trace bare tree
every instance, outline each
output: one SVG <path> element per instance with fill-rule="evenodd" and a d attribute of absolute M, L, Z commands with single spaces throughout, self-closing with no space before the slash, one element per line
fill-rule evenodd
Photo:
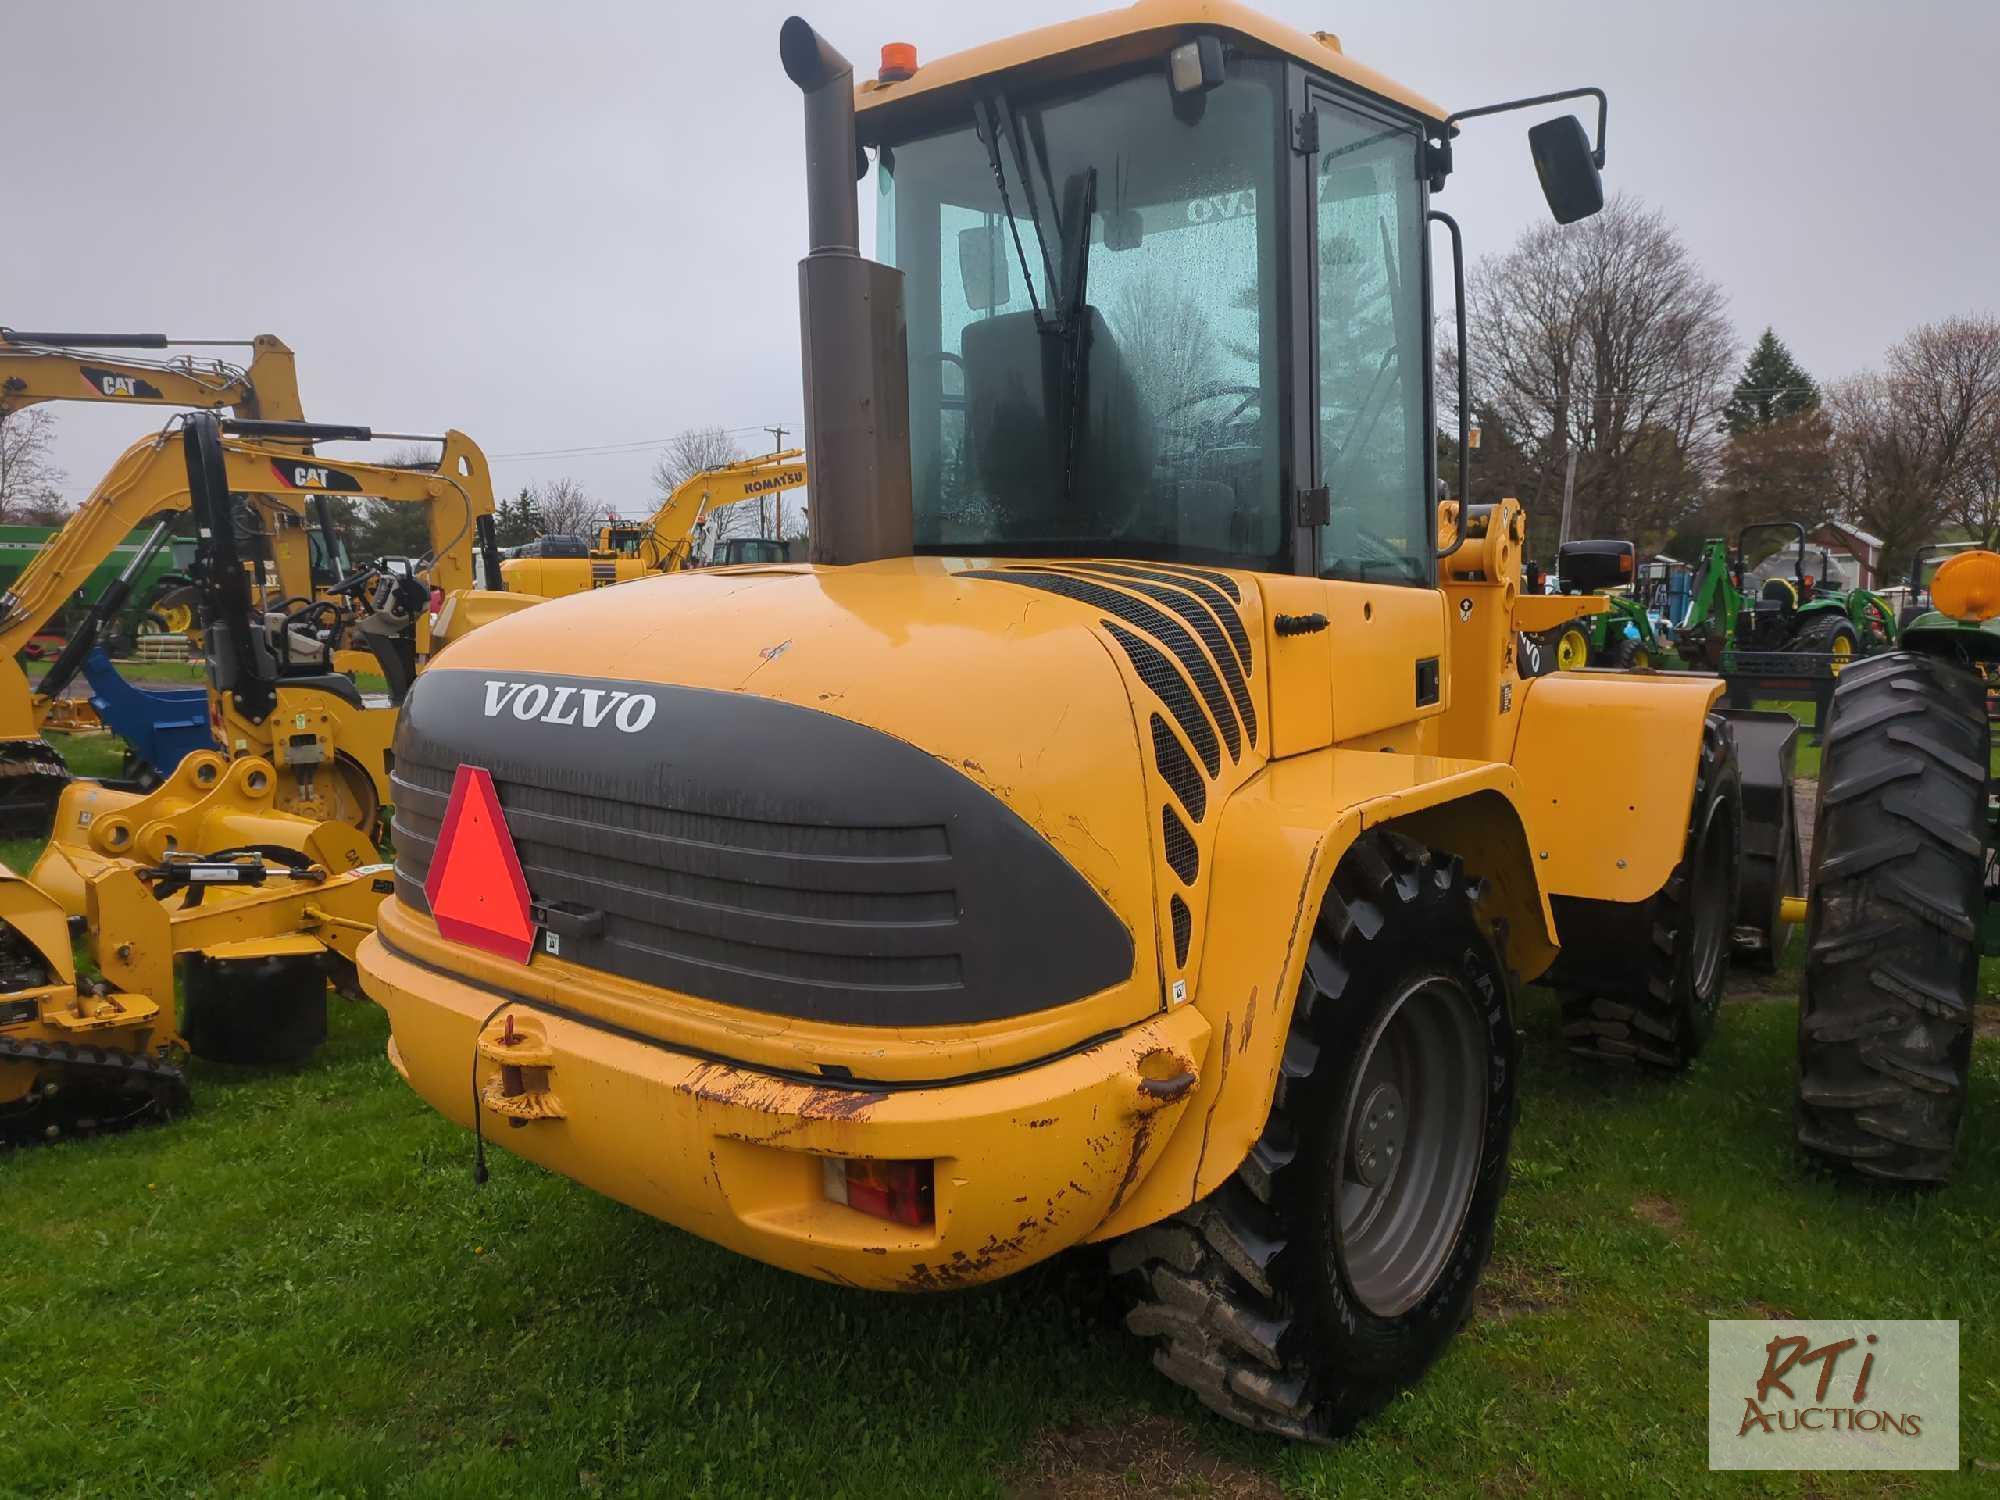
<path fill-rule="evenodd" d="M 0 411 L 0 521 L 54 525 L 71 511 L 62 498 L 61 489 L 66 474 L 49 459 L 55 436 L 55 416 L 43 406 L 32 406 L 18 411 Z"/>
<path fill-rule="evenodd" d="M 1723 292 L 1701 269 L 1663 214 L 1621 195 L 1600 214 L 1576 226 L 1531 228 L 1506 255 L 1474 267 L 1468 296 L 1474 405 L 1507 432 L 1520 468 L 1482 464 L 1486 484 L 1522 495 L 1543 532 L 1553 535 L 1570 455 L 1577 459 L 1572 535 L 1627 536 L 1653 546 L 1698 510 L 1717 457 L 1717 428 L 1735 348 Z M 1455 407 L 1455 371 L 1446 360 L 1444 410 Z"/>
<path fill-rule="evenodd" d="M 541 482 L 531 487 L 530 497 L 544 534 L 593 535 L 599 520 L 606 514 L 605 507 L 588 495 L 576 481 L 566 476 Z"/>
<path fill-rule="evenodd" d="M 2000 319 L 1956 317 L 1915 329 L 1890 351 L 1884 371 L 1839 383 L 1830 401 L 1837 434 L 1835 451 L 1839 498 L 1847 513 L 1883 537 L 1891 566 L 1897 567 L 1945 521 L 1961 527 L 1969 537 L 1989 545 L 2000 538 Z"/>
<path fill-rule="evenodd" d="M 1916 434 L 1904 416 L 1904 400 L 1893 381 L 1881 374 L 1869 373 L 1836 382 L 1827 392 L 1826 403 L 1836 434 L 1832 451 L 1834 499 L 1844 515 L 1883 539 L 1886 564 L 1894 570 L 1933 535 L 1942 517 L 1942 502 Z"/>
<path fill-rule="evenodd" d="M 652 477 L 662 500 L 692 475 L 703 470 L 738 461 L 746 456 L 740 446 L 725 430 L 717 426 L 686 429 L 674 435 L 659 455 L 652 470 Z"/>

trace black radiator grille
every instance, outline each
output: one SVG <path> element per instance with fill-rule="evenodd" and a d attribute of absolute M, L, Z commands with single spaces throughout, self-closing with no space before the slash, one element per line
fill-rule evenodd
<path fill-rule="evenodd" d="M 579 907 L 604 914 L 600 934 L 563 943 L 565 956 L 691 993 L 752 1005 L 774 984 L 824 984 L 948 990 L 962 982 L 952 865 L 943 828 L 832 828 L 706 816 L 503 782 L 495 782 L 530 889 L 539 905 Z M 451 782 L 449 770 L 404 764 L 396 776 L 395 842 L 398 895 L 419 908 Z"/>
<path fill-rule="evenodd" d="M 786 1017 L 887 1027 L 965 1024 L 1062 1006 L 1130 976 L 1131 933 L 1063 855 L 984 788 L 914 745 L 830 715 L 743 694 L 535 674 L 499 679 L 448 669 L 423 674 L 399 723 L 394 779 L 397 897 L 419 910 L 459 766 L 479 766 L 492 778 L 548 953 L 659 989 Z M 651 700 L 638 729 L 579 734 L 578 701 L 601 707 L 610 693 Z M 527 716 L 504 705 L 531 702 Z"/>

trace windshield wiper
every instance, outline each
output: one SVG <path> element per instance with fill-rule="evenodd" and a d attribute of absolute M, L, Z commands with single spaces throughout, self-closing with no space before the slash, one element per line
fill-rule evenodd
<path fill-rule="evenodd" d="M 1007 133 L 1023 172 L 1023 188 L 1028 200 L 1028 215 L 1053 295 L 1053 269 L 1031 180 L 1020 145 L 1017 121 L 1003 93 L 996 93 L 979 101 L 978 107 L 985 112 L 977 133 L 984 139 L 1003 214 L 1006 218 L 1038 330 L 1051 331 L 1037 298 L 1032 274 L 1019 234 L 1018 219 L 1013 211 L 999 141 L 1003 128 Z"/>

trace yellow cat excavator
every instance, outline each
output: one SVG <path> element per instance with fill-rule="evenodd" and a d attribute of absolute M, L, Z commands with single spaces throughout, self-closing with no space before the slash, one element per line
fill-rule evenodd
<path fill-rule="evenodd" d="M 484 454 L 464 433 L 446 432 L 435 468 L 415 469 L 332 460 L 304 451 L 310 442 L 371 440 L 369 428 L 243 419 L 224 424 L 210 413 L 188 416 L 210 458 L 203 524 L 210 562 L 198 586 L 215 604 L 209 647 L 216 689 L 210 703 L 218 742 L 228 755 L 268 757 L 277 769 L 277 804 L 286 810 L 370 829 L 388 798 L 387 750 L 397 703 L 433 644 L 428 613 L 431 589 L 468 590 L 474 585 L 473 546 L 491 541 L 492 485 Z M 0 598 L 0 827 L 41 833 L 69 777 L 38 733 L 51 701 L 80 667 L 102 621 L 122 603 L 117 584 L 107 592 L 32 692 L 14 654 L 116 541 L 149 517 L 161 518 L 119 582 L 122 586 L 166 540 L 173 514 L 190 508 L 190 472 L 180 439 L 165 431 L 131 445 L 55 540 Z M 371 567 L 316 593 L 307 572 L 281 563 L 278 606 L 261 609 L 243 569 L 234 496 L 248 497 L 255 515 L 297 519 L 314 496 L 352 496 L 423 505 L 427 513 L 430 548 L 403 573 Z M 371 706 L 348 678 L 330 670 L 333 655 L 352 639 L 370 650 L 389 685 L 388 699 Z M 215 560 L 226 545 L 229 565 Z"/>
<path fill-rule="evenodd" d="M 594 549 L 586 556 L 523 556 L 505 560 L 499 568 L 507 591 L 554 598 L 693 566 L 701 528 L 712 514 L 723 508 L 806 485 L 807 470 L 802 449 L 793 449 L 701 470 L 674 488 L 648 522 L 628 525 L 608 524 L 599 528 Z"/>
<path fill-rule="evenodd" d="M 0 417 L 45 401 L 108 403 L 229 411 L 240 419 L 291 422 L 304 420 L 293 349 L 273 335 L 261 334 L 249 340 L 173 339 L 158 333 L 134 334 L 25 331 L 0 326 Z M 308 578 L 316 572 L 330 579 L 345 571 L 331 507 L 322 496 L 308 504 L 309 528 L 296 524 L 275 526 L 271 532 L 272 560 L 282 578 Z M 186 353 L 152 359 L 121 351 L 230 348 L 248 347 L 252 354 L 247 366 Z M 310 554 L 316 545 L 322 555 L 314 568 Z"/>

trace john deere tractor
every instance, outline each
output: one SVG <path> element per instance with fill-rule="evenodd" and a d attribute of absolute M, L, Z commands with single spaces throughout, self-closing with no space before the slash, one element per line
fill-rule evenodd
<path fill-rule="evenodd" d="M 1949 1177 L 1966 1114 L 1981 958 L 2000 955 L 2000 896 L 1995 874 L 1996 827 L 1990 763 L 1989 691 L 2000 666 L 2000 554 L 1967 550 L 1944 561 L 1930 581 L 1930 611 L 1910 621 L 1895 651 L 1847 668 L 1834 688 L 1824 739 L 1798 1034 L 1797 1139 L 1804 1152 L 1840 1172 L 1877 1180 L 1931 1185 Z"/>
<path fill-rule="evenodd" d="M 1520 505 L 1438 503 L 1432 293 L 1453 299 L 1465 380 L 1458 226 L 1430 205 L 1450 180 L 1457 123 L 1513 105 L 1451 113 L 1310 36 L 1224 0 L 1151 0 L 926 63 L 894 45 L 869 83 L 800 18 L 780 31 L 780 61 L 805 94 L 809 253 L 800 270 L 812 563 L 670 575 L 554 600 L 463 637 L 412 686 L 394 745 L 396 885 L 358 967 L 392 1023 L 391 1061 L 432 1106 L 493 1143 L 748 1256 L 851 1287 L 928 1294 L 995 1280 L 1085 1242 L 1107 1244 L 1157 1368 L 1235 1421 L 1300 1439 L 1338 1434 L 1418 1377 L 1468 1318 L 1497 1226 L 1519 1096 L 1516 985 L 1544 975 L 1562 991 L 1567 1044 L 1616 1066 L 1680 1068 L 1716 1025 L 1756 787 L 1779 777 L 1777 752 L 1716 708 L 1719 681 L 1519 671 L 1518 638 L 1598 603 L 1522 595 Z M 1601 207 L 1602 94 L 1597 146 L 1572 116 L 1531 128 L 1540 181 L 1564 223 Z M 859 255 L 859 171 L 878 203 L 882 265 Z"/>
<path fill-rule="evenodd" d="M 1895 612 L 1880 595 L 1861 589 L 1844 590 L 1828 585 L 1829 560 L 1825 548 L 1809 548 L 1805 527 L 1796 521 L 1782 521 L 1744 526 L 1732 551 L 1724 538 L 1711 538 L 1695 575 L 1687 614 L 1678 633 L 1682 654 L 1715 670 L 1728 670 L 1730 652 L 1830 656 L 1836 671 L 1849 659 L 1894 648 L 1897 636 Z M 1745 592 L 1755 571 L 1777 560 L 1752 595 Z"/>
<path fill-rule="evenodd" d="M 1559 629 L 1555 653 L 1556 665 L 1567 670 L 1591 665 L 1627 669 L 1644 669 L 1665 664 L 1669 652 L 1657 633 L 1645 602 L 1632 591 L 1636 578 L 1636 546 L 1628 540 L 1586 540 L 1563 543 L 1558 552 L 1558 585 L 1564 594 L 1595 594 L 1606 600 L 1602 613 L 1583 616 Z"/>

